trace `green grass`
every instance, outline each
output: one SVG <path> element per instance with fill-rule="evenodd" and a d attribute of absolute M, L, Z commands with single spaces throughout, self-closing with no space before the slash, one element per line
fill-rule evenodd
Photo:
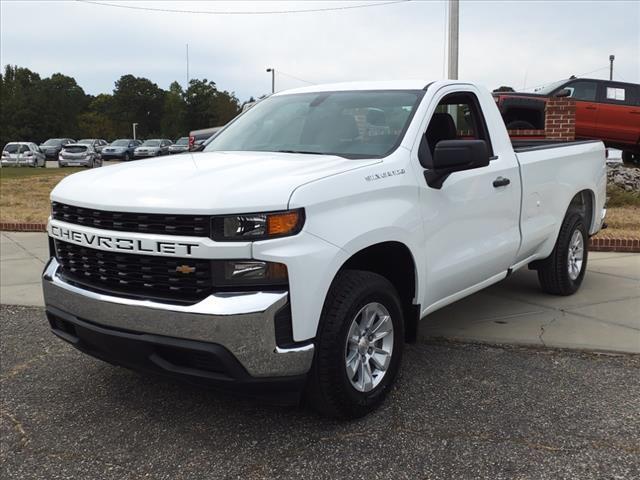
<path fill-rule="evenodd" d="M 629 192 L 614 184 L 609 184 L 607 187 L 607 207 L 640 207 L 640 192 Z"/>
<path fill-rule="evenodd" d="M 42 168 L 20 167 L 2 167 L 0 170 L 0 178 L 5 179 L 9 179 L 31 177 L 51 176 L 56 177 L 61 175 L 65 176 L 69 174 L 85 170 L 85 168 Z"/>

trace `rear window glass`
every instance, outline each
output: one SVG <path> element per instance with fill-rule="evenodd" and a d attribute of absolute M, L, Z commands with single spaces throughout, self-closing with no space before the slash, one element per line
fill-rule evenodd
<path fill-rule="evenodd" d="M 86 146 L 76 145 L 72 145 L 74 146 L 66 146 L 64 149 L 65 152 L 70 153 L 81 153 L 86 152 L 87 148 Z"/>
<path fill-rule="evenodd" d="M 9 153 L 9 154 L 24 153 L 30 150 L 28 145 L 13 144 L 9 144 L 4 147 L 3 151 Z"/>

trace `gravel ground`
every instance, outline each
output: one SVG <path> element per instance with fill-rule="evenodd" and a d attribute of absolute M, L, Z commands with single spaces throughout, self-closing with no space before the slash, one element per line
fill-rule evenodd
<path fill-rule="evenodd" d="M 302 408 L 284 409 L 232 398 L 113 367 L 79 353 L 49 333 L 41 308 L 0 307 L 1 370 L 0 477 L 10 479 L 63 479 L 302 478 L 397 479 L 438 478 L 543 479 L 640 478 L 640 356 L 609 356 L 458 344 L 420 344 L 408 346 L 401 379 L 381 409 L 367 418 L 347 423 L 326 420 Z"/>

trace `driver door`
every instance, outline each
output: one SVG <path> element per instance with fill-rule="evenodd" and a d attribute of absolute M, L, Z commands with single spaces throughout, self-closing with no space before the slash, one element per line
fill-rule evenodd
<path fill-rule="evenodd" d="M 458 85 L 443 89 L 437 98 L 437 107 L 429 116 L 429 123 L 424 137 L 432 154 L 438 142 L 444 140 L 478 139 L 486 141 L 491 157 L 489 166 L 451 173 L 440 189 L 433 189 L 423 181 L 420 196 L 426 239 L 426 262 L 427 274 L 426 297 L 422 304 L 433 309 L 456 300 L 475 287 L 479 288 L 502 277 L 514 261 L 520 242 L 519 222 L 521 186 L 517 161 L 512 150 L 494 151 L 487 126 L 477 94 L 471 86 L 462 88 Z"/>

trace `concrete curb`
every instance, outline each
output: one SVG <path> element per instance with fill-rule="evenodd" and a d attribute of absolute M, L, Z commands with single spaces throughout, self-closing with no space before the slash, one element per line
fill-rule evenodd
<path fill-rule="evenodd" d="M 589 251 L 640 253 L 640 239 L 618 238 L 599 238 L 595 237 L 590 239 Z M 0 231 L 21 232 L 46 232 L 46 224 L 40 223 L 24 223 L 0 222 Z"/>

